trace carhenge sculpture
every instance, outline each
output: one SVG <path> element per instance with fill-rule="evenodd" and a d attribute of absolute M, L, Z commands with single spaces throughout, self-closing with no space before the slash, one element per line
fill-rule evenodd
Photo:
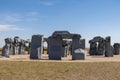
<path fill-rule="evenodd" d="M 23 54 L 25 53 L 25 45 L 27 41 L 24 40 L 16 36 L 16 37 L 13 38 L 15 39 L 10 38 L 6 38 L 5 40 L 5 44 L 2 49 L 2 55 L 1 56 L 5 57 L 9 57 L 9 55 Z"/>
<path fill-rule="evenodd" d="M 111 37 L 109 36 L 105 38 L 103 38 L 99 36 L 95 37 L 93 39 L 89 41 L 90 45 L 90 49 L 89 54 L 92 55 L 104 55 L 106 57 L 113 57 L 114 51 L 113 47 L 111 45 Z"/>
<path fill-rule="evenodd" d="M 113 48 L 114 46 L 114 55 L 119 55 L 120 53 L 120 43 L 114 43 Z"/>
<path fill-rule="evenodd" d="M 70 54 L 72 55 L 72 60 L 84 60 L 85 58 L 85 39 L 81 39 L 81 35 L 79 34 L 71 34 L 70 32 L 66 31 L 55 31 L 52 35 L 47 38 L 46 37 L 45 39 L 43 35 L 33 35 L 31 40 L 30 53 L 30 59 L 42 59 L 42 55 L 44 52 L 44 45 L 43 47 L 44 42 L 47 42 L 48 46 L 47 47 L 47 51 L 49 59 L 50 60 L 61 60 L 63 56 L 64 57 L 68 57 L 66 56 Z"/>

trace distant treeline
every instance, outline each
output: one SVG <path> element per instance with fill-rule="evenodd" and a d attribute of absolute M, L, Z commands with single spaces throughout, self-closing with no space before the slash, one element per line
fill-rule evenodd
<path fill-rule="evenodd" d="M 2 51 L 2 48 L 0 48 L 0 51 Z"/>
<path fill-rule="evenodd" d="M 44 47 L 44 51 L 47 51 L 47 47 Z"/>
<path fill-rule="evenodd" d="M 25 47 L 25 51 L 29 51 L 29 47 Z M 47 47 L 44 47 L 44 51 L 47 51 Z"/>
<path fill-rule="evenodd" d="M 25 51 L 28 51 L 29 49 L 29 47 L 25 47 Z M 44 47 L 44 51 L 47 51 L 47 47 Z M 86 48 L 86 51 L 89 51 L 89 48 Z M 0 48 L 0 51 L 2 51 L 2 48 Z"/>
<path fill-rule="evenodd" d="M 25 47 L 25 51 L 28 51 L 29 49 L 29 47 Z M 47 51 L 47 48 L 45 46 L 44 51 Z M 0 51 L 2 51 L 2 48 L 0 48 Z"/>

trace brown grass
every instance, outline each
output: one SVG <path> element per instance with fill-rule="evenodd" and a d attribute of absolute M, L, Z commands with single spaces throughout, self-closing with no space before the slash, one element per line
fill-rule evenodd
<path fill-rule="evenodd" d="M 120 78 L 120 63 L 118 62 L 96 62 L 92 63 L 86 62 L 87 63 L 77 62 L 73 63 L 65 62 L 47 62 L 31 61 L 0 61 L 0 80 L 119 80 Z"/>

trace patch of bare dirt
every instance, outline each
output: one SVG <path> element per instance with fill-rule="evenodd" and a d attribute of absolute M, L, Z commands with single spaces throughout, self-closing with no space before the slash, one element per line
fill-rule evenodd
<path fill-rule="evenodd" d="M 10 55 L 10 58 L 0 58 L 0 60 L 4 60 L 15 61 L 34 61 L 47 62 L 120 62 L 120 55 L 114 55 L 114 57 L 110 57 L 98 56 L 92 56 L 86 55 L 86 59 L 84 60 L 72 60 L 72 56 L 68 56 L 61 59 L 63 60 L 50 60 L 48 59 L 48 55 L 47 54 L 43 54 L 42 56 L 42 60 L 30 60 L 29 55 L 25 54 L 26 55 Z"/>

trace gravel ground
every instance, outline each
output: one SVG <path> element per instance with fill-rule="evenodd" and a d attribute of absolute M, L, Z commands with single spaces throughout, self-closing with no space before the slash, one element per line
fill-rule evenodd
<path fill-rule="evenodd" d="M 10 58 L 0 58 L 0 60 L 4 60 L 17 61 L 34 61 L 47 62 L 120 62 L 120 55 L 114 55 L 114 57 L 110 57 L 98 56 L 92 56 L 86 55 L 86 59 L 84 60 L 71 60 L 71 56 L 65 57 L 61 59 L 63 60 L 48 60 L 48 55 L 46 54 L 42 55 L 42 58 L 44 59 L 40 60 L 31 60 L 29 59 L 29 55 L 25 54 L 27 55 L 10 55 Z"/>

